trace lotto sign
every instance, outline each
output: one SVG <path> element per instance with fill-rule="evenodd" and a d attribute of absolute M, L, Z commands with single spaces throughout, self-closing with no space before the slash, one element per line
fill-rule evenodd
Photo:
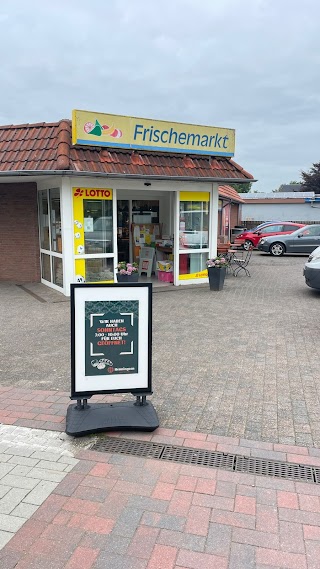
<path fill-rule="evenodd" d="M 71 284 L 71 313 L 72 365 L 72 397 L 87 396 L 97 393 L 138 392 L 151 393 L 151 312 L 152 284 Z"/>

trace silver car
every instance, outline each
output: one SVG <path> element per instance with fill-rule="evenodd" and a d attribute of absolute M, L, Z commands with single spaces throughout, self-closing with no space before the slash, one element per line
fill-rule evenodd
<path fill-rule="evenodd" d="M 320 224 L 315 224 L 313 225 L 307 225 L 299 229 L 288 235 L 275 235 L 264 238 L 261 239 L 258 244 L 258 250 L 268 252 L 274 256 L 281 256 L 285 253 L 311 253 L 316 247 L 320 246 Z"/>
<path fill-rule="evenodd" d="M 320 290 L 320 245 L 311 253 L 306 264 L 305 265 L 303 273 L 304 275 L 306 284 L 311 288 L 318 290 Z"/>

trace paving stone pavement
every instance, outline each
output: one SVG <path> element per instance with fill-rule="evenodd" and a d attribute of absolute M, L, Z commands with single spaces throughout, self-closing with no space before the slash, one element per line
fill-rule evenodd
<path fill-rule="evenodd" d="M 66 408 L 69 403 L 69 303 L 64 297 L 39 285 L 26 287 L 33 296 L 20 287 L 1 285 L 0 306 L 1 320 L 0 444 L 0 569 L 199 569 L 320 569 L 320 485 L 196 466 L 91 451 L 90 447 L 98 436 L 74 440 L 64 434 Z M 154 320 L 153 401 L 159 413 L 161 428 L 152 433 L 112 433 L 113 437 L 131 438 L 315 466 L 320 469 L 319 386 L 320 378 L 317 345 L 319 334 L 318 306 L 320 295 L 305 286 L 301 275 L 305 257 L 286 257 L 280 260 L 255 253 L 250 270 L 253 277 L 228 277 L 224 291 L 212 294 L 206 286 L 154 293 Z M 123 395 L 94 397 L 99 401 L 121 400 Z"/>
<path fill-rule="evenodd" d="M 88 438 L 75 442 L 63 433 L 31 429 L 15 426 L 0 425 L 0 549 L 4 546 L 18 530 L 33 514 L 57 486 L 79 461 L 74 456 L 79 448 L 88 446 Z"/>
<path fill-rule="evenodd" d="M 162 569 L 251 569 L 318 569 L 320 556 L 320 486 L 315 484 L 235 472 L 187 464 L 180 464 L 136 457 L 78 449 L 75 459 L 64 453 L 56 460 L 56 452 L 30 450 L 30 457 L 19 454 L 9 454 L 10 458 L 32 458 L 45 462 L 50 458 L 50 463 L 63 478 L 51 491 L 50 496 L 38 507 L 42 497 L 25 501 L 36 508 L 29 519 L 0 551 L 0 569 Z M 122 433 L 121 437 L 168 442 L 197 449 L 231 449 L 240 454 L 246 451 L 267 454 L 272 444 L 234 439 L 191 432 L 159 429 L 153 433 Z M 282 446 L 278 452 L 287 460 L 319 466 L 320 458 L 312 457 L 305 448 Z M 28 513 L 19 511 L 19 525 Z M 47 468 L 48 473 L 55 471 Z"/>
<path fill-rule="evenodd" d="M 302 270 L 307 257 L 298 255 L 275 258 L 255 252 L 249 266 L 252 277 L 228 275 L 223 291 L 213 292 L 206 286 L 172 288 L 153 294 L 153 390 L 153 402 L 158 412 L 162 426 L 167 427 L 256 440 L 320 447 L 320 367 L 318 343 L 320 330 L 319 307 L 320 294 L 305 285 Z M 27 285 L 33 297 L 20 287 L 2 284 L 0 288 L 0 312 L 3 316 L 0 332 L 1 360 L 0 365 L 1 385 L 65 392 L 70 391 L 70 343 L 69 302 L 60 294 L 41 285 Z"/>

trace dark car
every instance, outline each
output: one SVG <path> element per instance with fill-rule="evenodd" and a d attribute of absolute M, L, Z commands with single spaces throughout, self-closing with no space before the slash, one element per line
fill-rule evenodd
<path fill-rule="evenodd" d="M 278 234 L 289 234 L 304 226 L 304 224 L 295 223 L 291 222 L 275 222 L 266 224 L 250 231 L 246 231 L 238 235 L 237 234 L 237 239 L 244 239 L 244 243 L 243 247 L 247 250 L 251 247 L 257 247 L 259 240 L 262 238 L 260 237 Z"/>
<path fill-rule="evenodd" d="M 314 249 L 320 245 L 320 224 L 307 225 L 288 235 L 279 234 L 271 237 L 261 238 L 258 244 L 258 250 L 268 252 L 274 256 L 281 256 L 285 253 L 311 253 Z"/>

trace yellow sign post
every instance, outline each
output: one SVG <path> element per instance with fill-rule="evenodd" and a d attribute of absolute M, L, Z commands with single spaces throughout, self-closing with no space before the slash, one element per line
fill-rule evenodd
<path fill-rule="evenodd" d="M 200 154 L 205 154 L 217 156 L 233 156 L 235 148 L 235 133 L 234 129 L 186 124 L 173 122 L 90 112 L 86 111 L 74 110 L 72 114 L 72 144 L 101 146 L 118 148 L 141 149 L 155 151 L 164 151 L 177 153 Z"/>

